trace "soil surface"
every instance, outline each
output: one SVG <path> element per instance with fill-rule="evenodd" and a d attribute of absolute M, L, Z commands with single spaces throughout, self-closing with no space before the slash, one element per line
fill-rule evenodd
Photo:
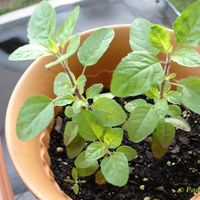
<path fill-rule="evenodd" d="M 82 178 L 88 183 L 80 185 L 80 191 L 79 195 L 75 195 L 73 192 L 70 184 L 65 182 L 66 177 L 69 176 L 73 167 L 73 160 L 69 160 L 67 157 L 66 150 L 63 140 L 63 132 L 65 125 L 68 120 L 62 112 L 58 115 L 52 132 L 50 136 L 49 153 L 51 161 L 51 168 L 55 176 L 55 179 L 62 190 L 74 200 L 144 200 L 189 200 L 198 189 L 200 190 L 200 116 L 188 110 L 183 112 L 183 117 L 187 119 L 192 128 L 191 132 L 187 133 L 181 130 L 177 130 L 176 138 L 173 144 L 169 147 L 169 151 L 160 161 L 153 158 L 150 147 L 150 139 L 137 144 L 135 144 L 127 140 L 126 132 L 123 143 L 131 146 L 138 151 L 138 158 L 130 163 L 130 176 L 128 184 L 121 188 L 113 186 L 109 184 L 101 185 L 97 185 L 94 180 L 94 175 L 88 178 Z"/>

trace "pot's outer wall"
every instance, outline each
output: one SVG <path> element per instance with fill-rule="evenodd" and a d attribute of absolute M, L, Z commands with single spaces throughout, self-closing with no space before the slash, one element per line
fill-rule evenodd
<path fill-rule="evenodd" d="M 16 136 L 16 121 L 20 108 L 28 97 L 29 96 L 35 94 L 42 94 L 50 97 L 54 97 L 52 88 L 54 79 L 58 72 L 63 70 L 60 66 L 51 69 L 47 71 L 44 67 L 46 63 L 54 59 L 51 57 L 45 57 L 34 62 L 22 76 L 14 90 L 9 103 L 6 116 L 6 137 L 8 149 L 12 160 L 17 171 L 25 183 L 34 194 L 41 200 L 69 200 L 70 198 L 65 196 L 57 190 L 54 183 L 45 172 L 40 153 L 41 145 L 39 138 L 39 136 L 32 141 L 24 142 L 20 141 Z M 89 78 L 88 85 L 93 83 L 102 82 L 107 87 L 109 87 L 112 72 L 122 58 L 130 51 L 129 40 L 128 41 L 130 25 L 119 25 L 117 26 L 113 26 L 116 35 L 109 49 L 95 66 L 90 67 L 86 70 L 86 74 Z M 200 76 L 200 68 L 185 68 L 173 64 L 171 71 L 178 72 L 178 79 L 189 76 Z M 82 67 L 75 55 L 69 60 L 69 65 L 73 72 L 77 75 L 81 73 Z M 81 33 L 81 39 L 84 40 L 93 30 Z"/>

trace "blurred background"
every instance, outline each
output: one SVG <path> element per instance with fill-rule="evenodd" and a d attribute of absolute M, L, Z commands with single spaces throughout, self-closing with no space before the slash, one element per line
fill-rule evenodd
<path fill-rule="evenodd" d="M 3 148 L 10 177 L 15 197 L 16 200 L 35 200 L 35 198 L 27 189 L 18 176 L 10 160 L 6 147 L 4 133 L 4 123 L 6 110 L 9 99 L 13 89 L 24 71 L 27 69 L 31 62 L 11 62 L 7 60 L 10 53 L 20 46 L 24 45 L 28 42 L 26 29 L 27 29 L 28 20 L 36 5 L 41 0 L 0 0 L 0 136 L 2 140 Z M 80 32 L 91 28 L 114 24 L 128 24 L 132 23 L 134 19 L 140 17 L 145 18 L 154 23 L 160 23 L 167 27 L 171 27 L 175 18 L 179 15 L 182 10 L 197 0 L 51 0 L 52 5 L 56 8 L 58 25 L 63 21 L 75 5 L 79 4 L 81 8 L 79 19 L 75 32 Z M 0 159 L 0 165 L 2 164 Z"/>

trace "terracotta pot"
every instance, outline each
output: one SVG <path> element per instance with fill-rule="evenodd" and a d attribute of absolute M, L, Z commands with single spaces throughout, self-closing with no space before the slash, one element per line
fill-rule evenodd
<path fill-rule="evenodd" d="M 13 92 L 8 106 L 6 118 L 6 136 L 7 144 L 11 158 L 17 171 L 22 179 L 31 191 L 41 200 L 65 200 L 70 198 L 66 196 L 58 189 L 49 169 L 49 158 L 46 149 L 48 145 L 48 137 L 50 128 L 46 129 L 42 135 L 29 142 L 21 142 L 16 136 L 16 119 L 20 109 L 27 97 L 34 94 L 43 94 L 53 98 L 53 82 L 57 73 L 63 69 L 59 66 L 53 68 L 48 71 L 44 68 L 45 64 L 52 60 L 52 57 L 45 57 L 34 62 L 23 75 L 19 81 Z M 113 27 L 115 31 L 116 35 L 109 49 L 95 66 L 89 68 L 86 73 L 89 79 L 88 81 L 88 85 L 97 82 L 102 82 L 107 87 L 109 87 L 112 72 L 123 56 L 124 57 L 130 51 L 129 40 L 129 33 L 130 25 L 119 25 Z M 190 76 L 200 76 L 200 69 L 196 68 L 195 69 L 180 67 L 174 63 L 171 70 L 178 73 L 178 79 Z M 82 67 L 78 61 L 76 55 L 69 60 L 69 66 L 76 75 L 80 74 Z M 81 39 L 84 40 L 93 30 L 81 33 Z"/>

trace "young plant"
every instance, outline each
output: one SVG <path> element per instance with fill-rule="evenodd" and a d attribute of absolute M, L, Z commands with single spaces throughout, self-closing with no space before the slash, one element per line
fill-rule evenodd
<path fill-rule="evenodd" d="M 181 105 L 191 110 L 196 113 L 200 114 L 200 109 L 199 105 L 200 99 L 200 77 L 191 77 L 185 78 L 179 81 L 175 80 L 177 74 L 173 73 L 173 61 L 182 66 L 188 67 L 192 69 L 200 66 L 200 56 L 195 48 L 200 44 L 200 28 L 199 24 L 200 16 L 199 12 L 200 4 L 199 0 L 183 12 L 175 21 L 173 27 L 175 38 L 175 44 L 173 47 L 171 35 L 169 30 L 159 25 L 154 25 L 144 19 L 136 19 L 132 25 L 130 33 L 130 45 L 133 51 L 121 60 L 113 74 L 111 85 L 111 91 L 115 96 L 122 97 L 145 95 L 145 99 L 137 99 L 126 104 L 125 109 L 131 113 L 124 127 L 128 132 L 130 140 L 137 143 L 152 135 L 152 150 L 155 157 L 160 159 L 167 151 L 168 147 L 174 139 L 176 129 L 181 129 L 185 131 L 191 131 L 189 123 L 181 116 Z M 149 103 L 146 99 L 153 99 L 153 103 Z M 159 60 L 161 53 L 165 60 Z M 176 86 L 175 90 L 170 86 Z"/>
<path fill-rule="evenodd" d="M 76 195 L 77 194 L 79 193 L 79 187 L 80 189 L 79 184 L 87 183 L 86 182 L 85 180 L 79 180 L 79 177 L 78 172 L 76 168 L 73 168 L 71 172 L 71 175 L 72 179 L 69 177 L 67 177 L 65 181 L 68 183 L 70 183 L 72 185 L 72 189 Z"/>
<path fill-rule="evenodd" d="M 42 56 L 52 55 L 55 59 L 54 61 L 46 64 L 45 68 L 51 68 L 57 65 L 61 65 L 64 72 L 58 73 L 54 82 L 53 89 L 55 96 L 54 100 L 42 95 L 34 95 L 29 97 L 21 108 L 17 121 L 17 134 L 18 138 L 24 141 L 32 139 L 42 132 L 50 123 L 54 118 L 55 113 L 54 111 L 55 107 L 65 107 L 65 114 L 69 119 L 64 128 L 64 141 L 67 153 L 69 159 L 75 159 L 75 167 L 72 171 L 72 179 L 68 178 L 65 181 L 73 185 L 73 191 L 77 194 L 79 190 L 79 183 L 84 183 L 77 178 L 82 177 L 89 176 L 94 173 L 99 169 L 98 173 L 108 182 L 121 187 L 127 183 L 129 175 L 129 168 L 128 161 L 136 158 L 137 154 L 135 150 L 130 147 L 122 145 L 123 135 L 123 130 L 117 127 L 124 124 L 127 117 L 126 113 L 123 109 L 113 98 L 114 96 L 110 93 L 102 93 L 103 85 L 99 83 L 91 85 L 88 89 L 85 87 L 87 79 L 84 74 L 87 68 L 91 67 L 98 62 L 108 48 L 114 37 L 114 30 L 110 28 L 105 28 L 99 29 L 90 34 L 84 42 L 80 45 L 80 35 L 78 34 L 71 36 L 77 21 L 79 11 L 79 7 L 76 7 L 63 23 L 56 31 L 56 15 L 55 11 L 47 1 L 42 1 L 33 14 L 28 25 L 28 35 L 30 43 L 16 50 L 9 58 L 11 60 L 23 60 L 36 59 Z M 83 68 L 81 75 L 77 78 L 72 72 L 68 63 L 68 59 L 76 53 Z"/>

